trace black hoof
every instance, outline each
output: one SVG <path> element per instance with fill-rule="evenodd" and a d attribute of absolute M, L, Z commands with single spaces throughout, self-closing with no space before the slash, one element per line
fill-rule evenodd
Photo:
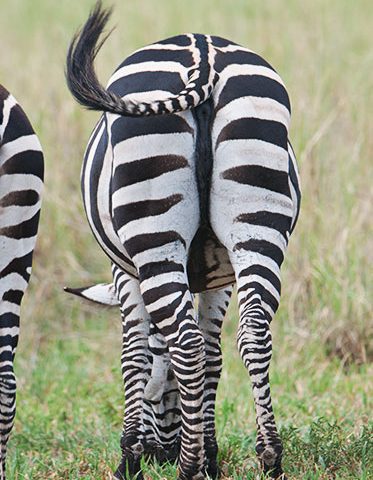
<path fill-rule="evenodd" d="M 275 464 L 270 466 L 265 464 L 263 461 L 262 466 L 262 468 L 264 473 L 269 476 L 269 478 L 275 479 L 278 480 L 286 480 L 286 477 L 282 469 L 281 462 L 281 460 L 275 462 Z"/>
<path fill-rule="evenodd" d="M 166 453 L 167 461 L 170 463 L 174 463 L 178 460 L 180 452 L 181 446 L 181 438 L 182 437 L 178 436 L 173 443 L 172 447 L 166 449 Z"/>
<path fill-rule="evenodd" d="M 221 472 L 218 466 L 215 461 L 215 464 L 213 465 L 210 464 L 207 466 L 205 471 L 209 478 L 210 478 L 213 480 L 217 480 L 220 478 L 221 474 Z"/>
<path fill-rule="evenodd" d="M 192 476 L 190 475 L 182 475 L 180 474 L 177 478 L 177 480 L 205 480 L 205 475 L 201 472 L 197 474 Z"/>
<path fill-rule="evenodd" d="M 161 465 L 167 462 L 168 460 L 166 452 L 164 448 L 158 444 L 154 442 L 150 442 L 145 444 L 144 453 L 144 458 L 152 464 L 152 463 L 156 462 Z"/>
<path fill-rule="evenodd" d="M 217 463 L 218 449 L 217 443 L 215 438 L 211 439 L 207 437 L 205 440 L 205 453 L 206 457 L 205 472 L 211 479 L 215 480 L 219 478 L 221 473 Z"/>
<path fill-rule="evenodd" d="M 114 474 L 114 480 L 143 480 L 144 478 L 141 469 L 140 463 L 140 459 L 128 458 L 123 458 L 119 466 Z"/>

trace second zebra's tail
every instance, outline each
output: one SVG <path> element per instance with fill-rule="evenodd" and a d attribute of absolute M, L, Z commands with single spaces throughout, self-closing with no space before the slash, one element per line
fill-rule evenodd
<path fill-rule="evenodd" d="M 104 10 L 100 1 L 98 1 L 83 27 L 74 37 L 70 45 L 67 56 L 66 73 L 67 84 L 71 92 L 77 101 L 88 109 L 109 112 L 125 116 L 145 116 L 174 113 L 194 108 L 209 98 L 218 79 L 218 74 L 212 68 L 208 59 L 209 52 L 208 37 L 201 35 L 194 35 L 196 47 L 199 51 L 198 60 L 190 70 L 185 88 L 179 93 L 164 100 L 155 100 L 151 102 L 139 102 L 132 100 L 124 99 L 112 92 L 107 90 L 102 86 L 97 78 L 94 66 L 94 59 L 108 36 L 99 41 L 102 33 L 111 15 L 111 10 Z"/>
<path fill-rule="evenodd" d="M 121 305 L 117 297 L 114 284 L 112 283 L 99 283 L 101 284 L 92 285 L 87 287 L 79 288 L 75 288 L 65 287 L 64 289 L 66 292 L 83 298 L 94 303 L 104 306 L 112 307 L 116 306 L 117 307 Z"/>

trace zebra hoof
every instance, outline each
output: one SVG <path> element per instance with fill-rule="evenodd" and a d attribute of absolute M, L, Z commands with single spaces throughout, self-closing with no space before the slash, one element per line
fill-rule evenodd
<path fill-rule="evenodd" d="M 144 478 L 141 469 L 140 463 L 140 459 L 128 458 L 122 458 L 121 462 L 119 466 L 114 474 L 114 480 L 144 480 Z"/>
<path fill-rule="evenodd" d="M 204 474 L 200 472 L 199 474 L 192 476 L 179 475 L 177 478 L 177 480 L 205 480 L 206 478 Z"/>
<path fill-rule="evenodd" d="M 257 449 L 258 456 L 262 467 L 263 473 L 270 478 L 280 480 L 287 480 L 283 472 L 281 464 L 282 458 L 282 448 L 281 444 L 279 445 L 268 445 L 264 448 L 260 449 L 261 450 Z"/>
<path fill-rule="evenodd" d="M 272 463 L 269 465 L 263 462 L 262 463 L 262 467 L 264 474 L 268 475 L 269 478 L 279 480 L 287 480 L 285 475 L 282 469 L 281 463 L 281 459 L 277 459 L 275 463 L 274 464 Z"/>
<path fill-rule="evenodd" d="M 155 461 L 156 462 L 161 465 L 167 462 L 168 460 L 167 455 L 165 450 L 162 446 L 155 442 L 149 442 L 145 444 L 144 454 L 145 458 L 149 460 L 151 463 Z"/>
<path fill-rule="evenodd" d="M 218 446 L 215 437 L 205 437 L 205 455 L 206 459 L 205 464 L 205 473 L 209 476 L 207 477 L 214 480 L 220 478 L 220 472 L 217 461 L 218 453 Z"/>
<path fill-rule="evenodd" d="M 217 480 L 220 478 L 221 474 L 220 470 L 216 462 L 212 463 L 212 462 L 208 464 L 206 468 L 206 473 L 208 477 L 209 478 L 213 480 Z"/>

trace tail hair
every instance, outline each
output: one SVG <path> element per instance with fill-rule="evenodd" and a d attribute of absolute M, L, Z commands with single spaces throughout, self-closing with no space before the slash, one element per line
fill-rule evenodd
<path fill-rule="evenodd" d="M 146 102 L 124 99 L 103 87 L 98 80 L 94 66 L 94 61 L 100 49 L 112 31 L 99 40 L 111 15 L 112 9 L 103 9 L 101 0 L 98 0 L 82 29 L 75 34 L 68 49 L 65 74 L 68 86 L 72 94 L 79 103 L 89 109 L 108 112 L 125 116 L 143 116 L 174 113 L 193 108 L 208 99 L 218 78 L 217 72 L 205 76 L 204 84 L 200 73 L 201 61 L 190 70 L 187 84 L 181 92 L 164 100 L 156 100 L 152 102 Z"/>
<path fill-rule="evenodd" d="M 99 305 L 111 307 L 120 305 L 116 292 L 114 284 L 101 283 L 98 284 L 80 288 L 76 288 L 64 287 L 64 291 L 71 294 L 78 296 L 84 299 Z"/>

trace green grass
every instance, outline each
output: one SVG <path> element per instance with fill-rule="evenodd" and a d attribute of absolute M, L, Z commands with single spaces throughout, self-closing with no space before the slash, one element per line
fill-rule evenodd
<path fill-rule="evenodd" d="M 28 380 L 20 383 L 16 431 L 12 438 L 9 459 L 10 478 L 21 479 L 103 479 L 119 462 L 119 440 L 123 405 L 119 363 L 120 337 L 119 321 L 113 321 L 110 314 L 103 312 L 93 315 L 84 308 L 79 322 L 69 328 L 69 332 L 61 330 L 50 339 L 41 339 L 37 351 L 38 357 L 26 363 L 19 352 L 18 369 Z M 338 361 L 330 362 L 308 352 L 299 359 L 296 366 L 288 359 L 282 363 L 278 358 L 280 353 L 285 354 L 284 348 L 277 344 L 272 374 L 272 387 L 276 412 L 285 449 L 284 465 L 290 478 L 325 479 L 368 479 L 373 473 L 372 423 L 369 427 L 369 369 L 365 366 L 352 368 L 346 373 Z M 225 328 L 225 368 L 220 389 L 217 411 L 217 425 L 220 444 L 220 461 L 224 479 L 255 479 L 259 472 L 254 453 L 255 439 L 254 413 L 246 374 L 235 352 L 230 332 L 236 321 L 233 314 L 227 321 Z M 150 479 L 175 478 L 175 466 L 162 468 L 148 468 Z M 67 312 L 73 315 L 74 308 Z"/>
<path fill-rule="evenodd" d="M 302 213 L 290 245 L 283 273 L 284 283 L 281 307 L 273 323 L 274 357 L 270 373 L 275 411 L 285 447 L 284 465 L 290 479 L 373 479 L 372 423 L 368 423 L 372 408 L 372 315 L 369 300 L 373 298 L 371 269 L 372 253 L 371 125 L 369 121 L 372 109 L 371 1 L 365 0 L 296 1 L 256 0 L 175 1 L 127 2 L 116 0 L 113 23 L 118 25 L 97 58 L 99 76 L 104 83 L 118 63 L 135 48 L 183 31 L 206 32 L 228 37 L 262 54 L 281 73 L 290 93 L 293 109 L 291 138 L 300 163 L 303 191 Z M 23 306 L 21 340 L 17 355 L 18 405 L 16 425 L 9 447 L 9 479 L 106 479 L 118 464 L 123 398 L 119 365 L 120 349 L 120 323 L 117 311 L 95 310 L 63 294 L 63 285 L 79 285 L 109 279 L 109 264 L 92 237 L 82 209 L 79 187 L 79 174 L 84 147 L 98 114 L 83 111 L 73 101 L 66 88 L 63 73 L 66 48 L 75 29 L 86 17 L 92 1 L 13 0 L 2 3 L 0 21 L 2 52 L 0 59 L 1 82 L 20 100 L 38 132 L 46 155 L 46 182 L 40 232 L 34 263 L 34 275 Z M 238 314 L 233 304 L 223 329 L 224 370 L 218 396 L 217 421 L 223 479 L 248 479 L 260 476 L 255 456 L 255 417 L 248 378 L 234 346 Z M 144 467 L 150 479 L 175 478 L 175 467 L 155 468 Z"/>

